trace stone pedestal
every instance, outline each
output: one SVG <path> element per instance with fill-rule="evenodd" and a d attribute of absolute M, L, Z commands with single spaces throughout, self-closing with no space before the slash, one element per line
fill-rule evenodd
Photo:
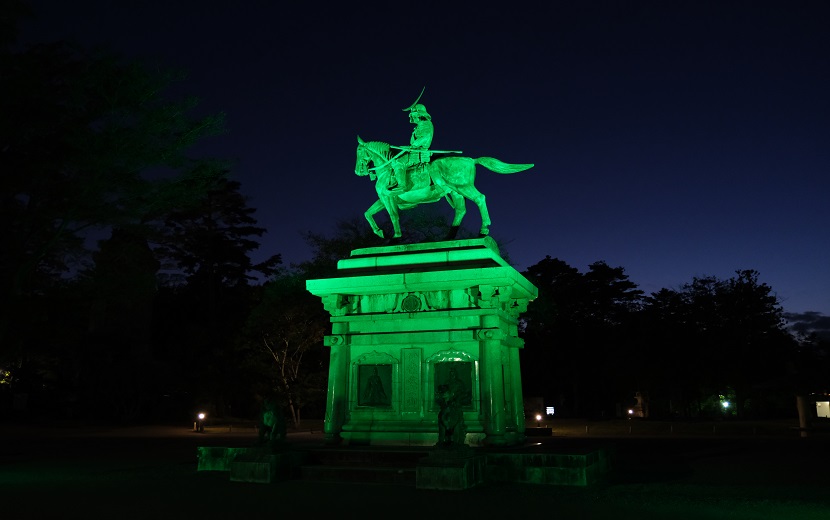
<path fill-rule="evenodd" d="M 359 249 L 338 264 L 337 277 L 307 281 L 307 289 L 322 300 L 331 317 L 332 333 L 324 341 L 331 349 L 328 395 L 324 432 L 329 443 L 384 445 L 436 445 L 438 434 L 436 390 L 450 381 L 466 389 L 466 397 L 462 405 L 467 445 L 514 445 L 524 442 L 524 415 L 519 356 L 523 343 L 517 332 L 518 317 L 537 294 L 537 289 L 501 257 L 494 240 L 487 238 Z"/>
<path fill-rule="evenodd" d="M 289 450 L 274 451 L 269 448 L 257 447 L 198 447 L 198 471 L 222 471 L 230 473 L 230 480 L 238 482 L 269 483 L 291 478 L 304 459 L 302 453 Z"/>
<path fill-rule="evenodd" d="M 211 447 L 197 447 L 197 471 L 229 471 L 231 462 L 238 456 L 240 452 L 248 448 L 245 448 Z"/>
<path fill-rule="evenodd" d="M 288 475 L 280 475 L 281 456 L 272 454 L 256 454 L 239 457 L 230 464 L 230 481 L 243 482 L 262 483 L 267 484 L 276 481 L 277 479 L 284 480 Z"/>
<path fill-rule="evenodd" d="M 518 452 L 506 453 L 491 452 L 486 455 L 486 481 L 491 482 L 510 482 L 579 487 L 591 486 L 605 479 L 611 469 L 610 452 L 603 448 L 578 450 L 564 453 L 522 453 Z"/>
<path fill-rule="evenodd" d="M 471 450 L 437 450 L 419 462 L 416 469 L 416 488 L 421 489 L 460 490 L 467 489 L 482 484 L 485 479 L 486 456 L 477 455 Z"/>

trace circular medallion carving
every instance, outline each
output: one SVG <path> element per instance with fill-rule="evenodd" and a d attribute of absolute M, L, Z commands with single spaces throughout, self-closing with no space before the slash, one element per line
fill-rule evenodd
<path fill-rule="evenodd" d="M 404 312 L 413 312 L 417 311 L 421 309 L 421 303 L 420 298 L 415 295 L 411 294 L 403 299 L 401 303 L 401 310 Z"/>

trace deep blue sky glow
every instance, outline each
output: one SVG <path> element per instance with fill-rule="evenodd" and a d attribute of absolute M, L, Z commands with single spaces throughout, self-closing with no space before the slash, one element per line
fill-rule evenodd
<path fill-rule="evenodd" d="M 280 7 L 278 2 L 102 1 L 53 2 L 34 0 L 35 18 L 23 25 L 24 42 L 71 38 L 191 71 L 183 90 L 200 97 L 205 112 L 227 112 L 229 133 L 204 144 L 203 150 L 237 162 L 233 170 L 267 232 L 261 256 L 281 253 L 286 262 L 302 261 L 311 255 L 301 232 L 332 230 L 335 221 L 359 216 L 376 199 L 370 180 L 353 176 L 356 136 L 406 145 L 411 129 L 404 109 L 426 84 L 423 100 L 436 124 L 433 148 L 463 150 L 466 156 L 493 156 L 508 162 L 537 164 L 530 171 L 506 177 L 478 168 L 477 186 L 488 197 L 494 237 L 505 243 L 511 260 L 520 271 L 550 255 L 583 271 L 597 259 L 622 268 L 646 293 L 679 286 L 697 276 L 731 277 L 737 269 L 756 269 L 776 291 L 786 312 L 830 314 L 830 30 L 830 8 L 825 2 L 690 2 L 549 2 L 505 2 L 488 8 L 479 3 L 441 2 L 407 3 L 408 12 L 382 3 Z M 467 227 L 478 229 L 478 212 L 468 202 Z"/>

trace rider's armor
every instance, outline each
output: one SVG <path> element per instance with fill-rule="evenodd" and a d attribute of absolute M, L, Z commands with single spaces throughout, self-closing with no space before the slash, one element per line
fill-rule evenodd
<path fill-rule="evenodd" d="M 434 130 L 431 118 L 424 105 L 415 104 L 410 111 L 410 122 L 416 125 L 410 139 L 410 147 L 415 148 L 408 153 L 406 159 L 406 168 L 396 169 L 393 184 L 390 188 L 402 188 L 407 190 L 424 188 L 429 185 L 429 176 L 424 174 L 425 165 L 430 161 L 431 153 L 428 149 L 432 142 Z M 406 171 L 401 170 L 408 170 L 410 174 L 411 186 L 406 182 Z"/>

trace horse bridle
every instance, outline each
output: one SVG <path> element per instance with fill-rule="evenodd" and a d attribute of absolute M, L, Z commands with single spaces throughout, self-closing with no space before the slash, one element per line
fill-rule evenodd
<path fill-rule="evenodd" d="M 373 175 L 377 175 L 374 172 L 387 166 L 393 161 L 406 152 L 402 151 L 396 155 L 388 159 L 386 159 L 382 153 L 376 150 L 367 143 L 363 143 L 361 146 L 369 152 L 386 161 L 384 164 L 376 166 L 372 168 L 366 168 L 368 171 L 370 176 Z M 369 159 L 368 154 L 364 153 L 364 167 L 368 165 Z"/>

